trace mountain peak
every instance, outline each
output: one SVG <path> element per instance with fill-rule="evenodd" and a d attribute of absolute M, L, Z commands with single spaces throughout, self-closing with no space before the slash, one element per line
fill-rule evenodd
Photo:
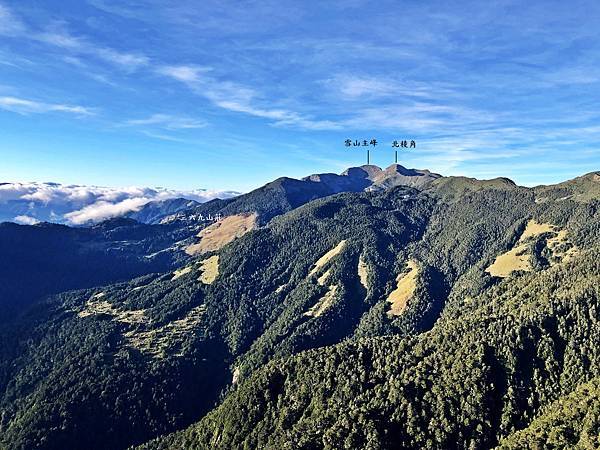
<path fill-rule="evenodd" d="M 363 178 L 372 179 L 382 173 L 382 169 L 375 165 L 361 165 L 363 166 L 353 167 L 349 168 L 340 174 L 340 176 L 346 176 L 354 178 Z"/>
<path fill-rule="evenodd" d="M 430 175 L 435 178 L 441 177 L 441 175 L 430 171 L 426 169 L 410 169 L 396 163 L 391 165 L 385 169 L 384 173 L 389 174 L 399 174 L 407 176 L 419 176 Z"/>
<path fill-rule="evenodd" d="M 332 173 L 314 174 L 304 178 L 301 180 L 321 183 L 326 185 L 334 192 L 349 192 L 382 190 L 402 185 L 418 188 L 423 187 L 441 176 L 428 170 L 409 169 L 399 164 L 392 164 L 384 170 L 378 166 L 374 165 L 363 165 L 356 167 L 350 167 L 338 175 Z"/>
<path fill-rule="evenodd" d="M 582 178 L 596 182 L 599 182 L 600 184 L 600 171 L 594 171 L 596 172 L 591 172 L 586 174 L 581 177 Z"/>
<path fill-rule="evenodd" d="M 373 184 L 367 189 L 370 191 L 388 189 L 397 186 L 408 186 L 416 188 L 422 188 L 436 179 L 441 178 L 439 174 L 430 172 L 429 170 L 409 169 L 399 164 L 393 164 L 382 170 L 373 177 Z"/>

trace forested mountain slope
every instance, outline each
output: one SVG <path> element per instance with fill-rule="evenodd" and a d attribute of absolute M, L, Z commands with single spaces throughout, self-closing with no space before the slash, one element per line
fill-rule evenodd
<path fill-rule="evenodd" d="M 7 223 L 0 223 L 0 322 L 12 318 L 43 297 L 71 289 L 95 286 L 126 280 L 148 273 L 165 271 L 177 265 L 182 256 L 173 251 L 165 251 L 177 241 L 189 236 L 173 227 L 143 225 L 128 219 L 115 219 L 90 228 L 78 228 L 46 223 L 30 226 Z"/>
<path fill-rule="evenodd" d="M 254 448 L 255 444 L 280 448 L 302 442 L 303 448 L 398 447 L 486 448 L 526 427 L 552 403 L 596 375 L 598 267 L 594 257 L 600 243 L 600 215 L 597 196 L 540 201 L 540 190 L 519 187 L 505 178 L 485 182 L 459 178 L 437 178 L 418 188 L 405 187 L 330 195 L 291 209 L 221 248 L 193 257 L 176 271 L 143 277 L 121 284 L 61 294 L 36 307 L 19 322 L 0 328 L 0 442 L 8 448 L 125 448 L 201 421 L 187 431 L 149 443 L 148 447 L 191 444 L 201 448 Z M 203 419 L 224 394 L 225 402 Z M 591 173 L 583 183 L 597 182 Z"/>
<path fill-rule="evenodd" d="M 510 448 L 548 448 L 551 442 L 561 448 L 569 448 L 584 438 L 591 449 L 599 446 L 597 380 L 600 370 L 600 354 L 597 347 L 600 322 L 600 262 L 590 256 L 599 250 L 595 248 L 569 263 L 500 284 L 471 300 L 468 313 L 452 319 L 441 319 L 430 332 L 407 338 L 392 336 L 364 339 L 306 352 L 270 363 L 255 373 L 200 423 L 186 431 L 150 444 L 146 448 L 491 448 L 504 436 L 503 446 Z M 565 401 L 573 405 L 573 396 L 586 401 L 590 409 L 569 410 L 568 416 L 557 416 Z M 560 420 L 578 433 L 555 432 L 542 428 Z M 512 432 L 530 425 L 529 429 L 511 436 Z M 567 395 L 562 405 L 553 401 Z"/>
<path fill-rule="evenodd" d="M 178 220 L 185 222 L 196 220 L 198 216 L 214 215 L 218 214 L 224 216 L 246 213 L 256 213 L 260 224 L 265 224 L 274 217 L 294 209 L 312 200 L 343 192 L 378 191 L 397 186 L 415 187 L 423 189 L 441 176 L 426 170 L 408 169 L 395 163 L 384 170 L 374 165 L 367 165 L 349 168 L 340 174 L 327 173 L 310 175 L 299 180 L 287 177 L 281 177 L 255 190 L 231 199 L 212 201 L 180 210 L 173 214 L 165 213 L 157 215 L 157 210 L 172 208 L 175 201 L 169 201 L 164 204 L 150 203 L 132 217 L 153 223 Z"/>
<path fill-rule="evenodd" d="M 543 409 L 542 413 L 525 429 L 514 433 L 500 443 L 499 448 L 504 449 L 543 448 L 555 448 L 590 449 L 600 447 L 600 378 L 596 377 L 589 382 L 581 384 L 576 390 L 569 394 L 561 397 Z"/>
<path fill-rule="evenodd" d="M 285 213 L 314 199 L 345 191 L 354 192 L 386 183 L 425 186 L 440 175 L 394 165 L 384 171 L 375 166 L 366 166 L 349 169 L 340 175 L 332 174 L 313 175 L 300 180 L 281 178 L 241 196 L 228 199 L 217 199 L 201 204 L 181 198 L 147 203 L 140 211 L 129 214 L 130 219 L 118 218 L 87 228 L 75 228 L 44 223 L 33 226 L 21 226 L 11 223 L 0 224 L 0 253 L 4 256 L 0 262 L 0 321 L 6 320 L 47 295 L 78 288 L 90 287 L 129 279 L 139 275 L 166 270 L 188 258 L 184 250 L 194 243 L 192 236 L 215 223 L 216 218 L 244 214 L 254 214 L 258 225 L 264 225 L 275 216 Z"/>

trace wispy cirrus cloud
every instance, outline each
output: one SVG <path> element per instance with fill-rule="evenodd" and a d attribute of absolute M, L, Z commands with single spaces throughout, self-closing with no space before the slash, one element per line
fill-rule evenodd
<path fill-rule="evenodd" d="M 83 37 L 73 35 L 66 30 L 63 23 L 51 23 L 43 29 L 37 29 L 27 25 L 6 6 L 0 4 L 0 35 L 32 40 L 63 49 L 75 54 L 90 56 L 123 68 L 127 70 L 134 70 L 149 64 L 150 60 L 146 55 L 136 53 L 125 52 L 105 46 L 99 45 Z"/>
<path fill-rule="evenodd" d="M 284 108 L 271 107 L 271 102 L 267 101 L 255 90 L 246 86 L 230 81 L 223 81 L 209 75 L 211 68 L 188 65 L 180 65 L 178 66 L 164 66 L 156 68 L 158 73 L 185 84 L 195 93 L 208 99 L 217 107 L 233 112 L 242 113 L 261 118 L 270 119 L 275 126 L 287 126 L 319 130 L 326 130 L 339 129 L 340 125 L 330 120 L 319 120 L 303 114 Z M 261 104 L 266 102 L 267 106 Z"/>
<path fill-rule="evenodd" d="M 38 33 L 31 34 L 32 39 L 43 43 L 64 49 L 76 54 L 85 55 L 93 57 L 128 70 L 132 71 L 149 64 L 150 60 L 146 55 L 119 51 L 109 47 L 99 46 L 84 38 L 71 35 L 70 33 L 63 29 L 53 29 Z"/>
<path fill-rule="evenodd" d="M 79 116 L 89 116 L 95 114 L 94 110 L 91 108 L 77 105 L 73 105 L 53 103 L 47 103 L 21 98 L 6 96 L 0 98 L 0 108 L 9 111 L 21 114 L 58 112 L 72 114 Z"/>
<path fill-rule="evenodd" d="M 181 65 L 179 66 L 164 66 L 156 68 L 158 73 L 172 78 L 180 82 L 192 84 L 199 83 L 202 81 L 201 74 L 211 71 L 211 68 L 193 65 Z"/>
<path fill-rule="evenodd" d="M 448 83 L 438 82 L 428 82 L 399 79 L 387 76 L 357 75 L 345 73 L 339 73 L 333 77 L 327 79 L 322 82 L 323 86 L 341 101 L 376 100 L 388 99 L 397 101 L 403 98 L 429 100 L 455 98 L 459 96 L 455 87 Z"/>
<path fill-rule="evenodd" d="M 21 34 L 25 29 L 24 25 L 7 7 L 0 4 L 0 35 L 13 36 Z"/>
<path fill-rule="evenodd" d="M 179 130 L 205 128 L 208 123 L 202 120 L 189 117 L 173 116 L 175 115 L 157 113 L 142 119 L 135 119 L 127 120 L 124 124 L 131 126 L 152 126 L 170 130 Z"/>

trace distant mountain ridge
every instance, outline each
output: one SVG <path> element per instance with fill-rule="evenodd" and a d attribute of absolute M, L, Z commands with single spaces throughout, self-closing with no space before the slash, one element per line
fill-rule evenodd
<path fill-rule="evenodd" d="M 187 207 L 186 202 L 155 204 L 146 213 L 155 220 L 168 208 L 181 209 L 150 226 L 122 216 L 90 227 L 0 225 L 3 264 L 0 301 L 18 303 L 23 287 L 35 288 L 20 311 L 0 326 L 0 447 L 14 449 L 125 448 L 180 430 L 147 443 L 144 448 L 493 448 L 516 431 L 531 427 L 528 436 L 538 433 L 535 420 L 552 404 L 600 374 L 600 357 L 597 352 L 600 294 L 598 252 L 600 245 L 600 178 L 595 172 L 554 186 L 522 187 L 505 178 L 479 180 L 463 177 L 439 177 L 426 171 L 364 166 L 338 174 L 321 174 L 302 179 L 280 178 L 242 196 Z M 591 423 L 573 430 L 598 429 Z M 395 186 L 404 176 L 410 184 Z"/>
<path fill-rule="evenodd" d="M 442 176 L 427 170 L 408 169 L 398 164 L 394 164 L 385 169 L 370 164 L 347 169 L 340 174 L 328 173 L 314 174 L 298 179 L 281 177 L 250 192 L 225 201 L 209 202 L 187 209 L 183 209 L 174 214 L 156 215 L 151 223 L 178 220 L 190 222 L 200 215 L 214 214 L 218 213 L 224 216 L 245 213 L 258 213 L 259 223 L 264 224 L 274 217 L 296 208 L 312 200 L 343 192 L 379 191 L 398 186 L 405 186 L 423 189 Z M 156 208 L 152 202 L 131 217 L 146 216 L 145 209 Z"/>
<path fill-rule="evenodd" d="M 177 250 L 175 243 L 187 237 L 184 231 L 171 226 L 147 225 L 128 218 L 115 218 L 91 227 L 70 227 L 58 224 L 42 223 L 33 226 L 4 223 L 0 224 L 0 308 L 0 323 L 13 318 L 28 307 L 47 296 L 68 290 L 113 283 L 154 272 L 162 272 L 177 266 L 185 255 Z"/>
<path fill-rule="evenodd" d="M 328 186 L 333 193 L 346 192 L 372 191 L 385 189 L 399 185 L 422 188 L 436 179 L 443 176 L 426 170 L 408 169 L 398 164 L 394 164 L 384 169 L 374 165 L 366 165 L 350 168 L 346 170 L 339 175 L 329 173 L 312 175 L 304 178 L 302 180 L 322 183 Z"/>

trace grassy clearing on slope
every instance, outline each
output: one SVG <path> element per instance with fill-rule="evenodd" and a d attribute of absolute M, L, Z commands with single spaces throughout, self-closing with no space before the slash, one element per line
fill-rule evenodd
<path fill-rule="evenodd" d="M 216 251 L 235 239 L 256 228 L 258 215 L 255 213 L 250 214 L 240 214 L 226 217 L 218 221 L 201 231 L 198 235 L 200 242 L 189 246 L 185 249 L 186 253 L 190 255 L 202 254 L 212 251 Z"/>
<path fill-rule="evenodd" d="M 395 316 L 400 315 L 404 312 L 411 297 L 413 296 L 416 289 L 416 281 L 418 274 L 418 268 L 416 262 L 411 259 L 407 264 L 409 272 L 398 275 L 396 288 L 391 292 L 387 300 L 392 305 L 388 312 L 388 316 Z"/>
<path fill-rule="evenodd" d="M 514 271 L 532 271 L 531 255 L 527 252 L 528 246 L 528 241 L 544 234 L 549 233 L 553 235 L 546 240 L 547 247 L 550 251 L 551 256 L 549 260 L 551 266 L 559 262 L 567 262 L 574 256 L 578 254 L 578 249 L 572 245 L 568 238 L 566 230 L 559 230 L 557 226 L 547 223 L 539 223 L 534 220 L 530 220 L 515 247 L 497 257 L 492 265 L 489 266 L 485 271 L 496 277 L 507 277 Z"/>
<path fill-rule="evenodd" d="M 86 302 L 83 309 L 77 312 L 77 316 L 80 318 L 84 318 L 97 315 L 108 315 L 113 317 L 113 320 L 124 323 L 133 324 L 143 323 L 147 321 L 144 310 L 120 310 L 116 308 L 108 300 L 101 300 L 104 296 L 104 292 L 93 296 Z"/>
<path fill-rule="evenodd" d="M 319 285 L 324 286 L 327 280 L 331 274 L 331 269 L 329 269 L 323 273 L 318 279 L 317 281 Z"/>
<path fill-rule="evenodd" d="M 369 288 L 368 287 L 368 269 L 366 264 L 362 256 L 359 259 L 358 267 L 357 271 L 360 282 L 365 289 Z"/>
<path fill-rule="evenodd" d="M 189 311 L 186 316 L 181 319 L 175 320 L 160 327 L 145 331 L 132 330 L 124 333 L 128 346 L 135 348 L 153 357 L 158 358 L 163 357 L 165 353 L 171 349 L 175 349 L 187 340 L 190 334 L 194 333 L 202 318 L 205 312 L 205 305 L 200 305 Z"/>
<path fill-rule="evenodd" d="M 539 223 L 534 220 L 530 220 L 527 224 L 525 229 L 519 241 L 522 242 L 529 238 L 538 236 L 544 233 L 551 232 L 555 231 L 556 226 L 546 223 Z"/>
<path fill-rule="evenodd" d="M 309 277 L 315 274 L 326 264 L 334 257 L 342 251 L 346 244 L 346 240 L 342 240 L 338 245 L 323 255 L 315 264 L 315 265 L 311 271 L 310 270 Z"/>
<path fill-rule="evenodd" d="M 529 220 L 518 242 L 513 248 L 497 257 L 492 265 L 484 270 L 493 276 L 502 278 L 507 277 L 514 271 L 532 271 L 531 255 L 527 251 L 528 246 L 526 242 L 531 239 L 539 236 L 545 233 L 552 233 L 556 231 L 557 227 L 551 224 L 545 223 L 539 223 L 534 220 Z"/>
<path fill-rule="evenodd" d="M 505 253 L 497 257 L 493 264 L 488 267 L 485 271 L 496 277 L 508 277 L 513 271 L 530 271 L 532 267 L 530 259 L 531 257 L 527 252 L 527 245 L 522 244 L 517 246 Z"/>
<path fill-rule="evenodd" d="M 202 261 L 200 267 L 201 274 L 198 280 L 205 284 L 211 284 L 215 280 L 219 273 L 219 255 L 215 255 Z"/>
<path fill-rule="evenodd" d="M 192 266 L 186 266 L 186 267 L 179 269 L 175 270 L 173 273 L 172 281 L 177 279 L 182 276 L 191 272 L 192 270 Z"/>
<path fill-rule="evenodd" d="M 318 317 L 322 315 L 333 303 L 338 287 L 339 286 L 335 285 L 329 287 L 327 293 L 314 305 L 306 312 L 304 314 L 305 316 L 314 317 Z"/>

